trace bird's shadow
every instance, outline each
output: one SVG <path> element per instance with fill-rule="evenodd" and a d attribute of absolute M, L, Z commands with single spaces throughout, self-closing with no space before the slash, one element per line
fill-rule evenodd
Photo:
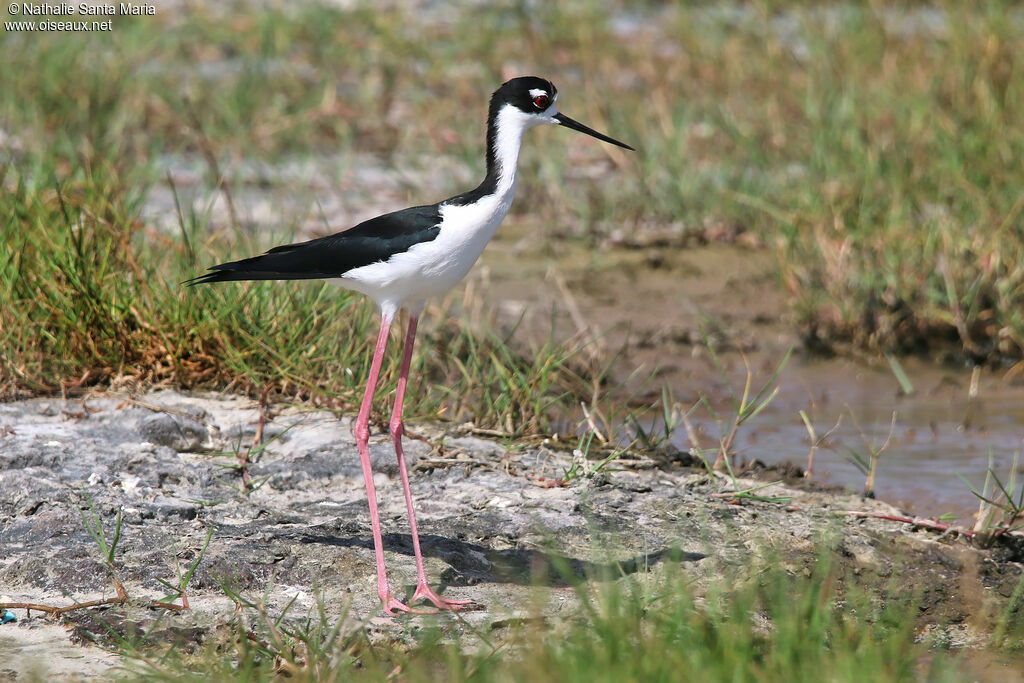
<path fill-rule="evenodd" d="M 693 562 L 703 559 L 705 555 L 673 548 L 667 548 L 639 555 L 620 561 L 596 562 L 573 557 L 551 550 L 516 548 L 498 550 L 454 538 L 432 534 L 420 534 L 422 555 L 441 559 L 450 566 L 441 575 L 442 586 L 464 586 L 482 583 L 509 583 L 519 585 L 543 585 L 551 587 L 564 587 L 573 586 L 587 580 L 608 580 L 642 571 L 662 561 Z M 359 536 L 315 536 L 303 536 L 300 542 L 373 549 L 372 540 Z M 389 533 L 383 535 L 384 546 L 389 551 L 414 556 L 411 534 Z"/>

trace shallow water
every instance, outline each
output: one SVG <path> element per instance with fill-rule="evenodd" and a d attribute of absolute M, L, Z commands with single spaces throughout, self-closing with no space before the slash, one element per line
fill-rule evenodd
<path fill-rule="evenodd" d="M 921 515 L 972 515 L 979 504 L 961 475 L 980 491 L 984 484 L 991 453 L 993 470 L 1007 483 L 1015 454 L 1024 452 L 1024 383 L 1007 381 L 1007 370 L 979 369 L 975 398 L 971 398 L 972 369 L 941 366 L 927 358 L 899 358 L 915 390 L 906 396 L 887 360 L 807 359 L 798 332 L 774 273 L 771 251 L 734 244 L 711 244 L 694 248 L 624 248 L 606 244 L 596 249 L 571 240 L 548 244 L 540 231 L 521 225 L 518 232 L 505 231 L 483 256 L 488 267 L 476 276 L 486 284 L 487 296 L 514 320 L 525 314 L 523 326 L 537 335 L 548 336 L 554 309 L 557 339 L 568 339 L 582 329 L 598 336 L 614 361 L 606 401 L 619 406 L 626 395 L 635 406 L 654 405 L 667 385 L 680 406 L 689 409 L 704 396 L 722 422 L 731 419 L 730 390 L 741 393 L 746 375 L 744 355 L 752 367 L 754 391 L 768 381 L 791 347 L 795 352 L 775 381 L 780 391 L 762 412 L 740 428 L 734 447 L 740 459 L 806 464 L 811 439 L 798 412 L 805 411 L 819 436 L 840 425 L 816 453 L 815 480 L 863 490 L 866 478 L 852 461 L 851 449 L 867 457 L 870 447 L 881 448 L 892 429 L 892 437 L 878 460 L 875 487 L 877 495 Z M 703 448 L 715 448 L 724 428 L 703 406 L 691 414 Z M 684 450 L 691 446 L 682 425 L 673 434 L 673 442 Z M 719 370 L 705 344 L 705 338 L 714 345 L 724 370 Z"/>
<path fill-rule="evenodd" d="M 807 361 L 792 359 L 778 376 L 779 391 L 768 407 L 740 429 L 734 446 L 742 460 L 756 458 L 770 464 L 787 460 L 806 466 L 811 440 L 798 411 L 805 410 L 819 437 L 833 430 L 815 454 L 814 479 L 862 490 L 866 477 L 854 463 L 851 450 L 867 457 L 871 447 L 879 449 L 889 440 L 878 461 L 875 486 L 878 497 L 897 502 L 921 515 L 936 516 L 949 512 L 964 517 L 976 511 L 979 502 L 961 476 L 981 491 L 990 465 L 1004 483 L 1008 482 L 1015 455 L 1024 452 L 1024 386 L 1004 381 L 995 371 L 980 370 L 976 398 L 969 398 L 972 371 L 940 368 L 914 359 L 900 361 L 915 387 L 912 396 L 903 395 L 890 366 L 868 367 L 847 360 Z M 706 410 L 696 412 L 692 421 L 713 445 L 723 431 Z M 709 397 L 723 420 L 731 419 L 730 401 Z M 741 390 L 746 371 L 733 365 L 728 371 L 737 390 Z M 685 430 L 678 430 L 672 439 L 681 449 L 690 447 Z M 762 369 L 755 376 L 754 387 L 771 376 Z"/>

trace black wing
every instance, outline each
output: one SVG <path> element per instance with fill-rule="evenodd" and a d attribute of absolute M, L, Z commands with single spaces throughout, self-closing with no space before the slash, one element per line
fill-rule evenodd
<path fill-rule="evenodd" d="M 349 270 L 389 259 L 392 255 L 406 251 L 414 245 L 434 240 L 440 231 L 439 204 L 410 208 L 382 215 L 368 220 L 340 233 L 300 243 L 276 247 L 262 255 L 210 267 L 211 272 L 185 282 L 188 286 L 222 281 L 318 279 L 339 277 Z"/>

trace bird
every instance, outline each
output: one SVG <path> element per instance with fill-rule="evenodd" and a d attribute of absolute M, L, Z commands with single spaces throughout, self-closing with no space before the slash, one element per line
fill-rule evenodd
<path fill-rule="evenodd" d="M 404 431 L 403 408 L 418 321 L 427 299 L 446 293 L 467 275 L 509 211 L 516 188 L 518 158 L 525 131 L 540 125 L 560 125 L 634 152 L 635 148 L 583 125 L 557 110 L 558 91 L 551 81 L 535 76 L 522 76 L 504 82 L 490 97 L 486 130 L 486 176 L 476 188 L 433 204 L 411 207 L 374 217 L 336 234 L 273 248 L 262 255 L 212 266 L 207 273 L 185 282 L 190 286 L 231 281 L 323 279 L 370 297 L 379 307 L 381 323 L 363 397 L 354 428 L 369 507 L 377 573 L 378 595 L 385 614 L 423 611 L 410 606 L 424 598 L 438 610 L 460 610 L 474 601 L 446 599 L 430 588 L 425 572 L 402 443 Z M 416 589 L 406 605 L 389 590 L 379 515 L 368 446 L 370 410 L 392 324 L 401 308 L 408 311 L 408 323 L 389 431 L 397 458 L 411 532 L 417 575 Z"/>

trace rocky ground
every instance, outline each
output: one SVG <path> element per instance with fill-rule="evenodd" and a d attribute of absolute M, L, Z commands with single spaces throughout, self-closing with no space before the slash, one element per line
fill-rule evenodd
<path fill-rule="evenodd" d="M 247 494 L 235 455 L 248 449 L 260 424 L 260 406 L 250 399 L 162 392 L 133 397 L 100 393 L 82 400 L 39 399 L 0 405 L 0 603 L 33 603 L 56 607 L 117 597 L 112 575 L 87 527 L 95 511 L 110 542 L 120 509 L 122 526 L 113 564 L 128 601 L 51 616 L 14 608 L 18 621 L 0 625 L 0 674 L 101 675 L 121 661 L 91 642 L 109 642 L 111 630 L 160 640 L 197 640 L 229 619 L 234 609 L 222 586 L 225 582 L 274 613 L 293 600 L 292 614 L 306 614 L 320 598 L 333 616 L 347 612 L 353 626 L 399 636 L 409 619 L 451 619 L 416 616 L 394 620 L 379 614 L 373 553 L 363 484 L 349 418 L 300 408 L 278 408 L 271 412 L 248 470 L 252 489 Z M 542 607 L 551 616 L 573 609 L 573 581 L 681 566 L 699 582 L 780 561 L 789 572 L 810 572 L 829 537 L 843 576 L 873 585 L 914 585 L 921 590 L 921 629 L 962 644 L 982 639 L 986 626 L 980 615 L 1006 601 L 1021 578 L 1021 544 L 1001 543 L 984 550 L 965 540 L 880 519 L 853 518 L 835 513 L 847 509 L 899 514 L 891 505 L 836 491 L 776 483 L 756 493 L 771 500 L 734 499 L 734 482 L 687 466 L 687 456 L 652 458 L 631 454 L 595 475 L 578 459 L 574 477 L 572 449 L 549 443 L 510 444 L 450 425 L 410 425 L 423 439 L 406 439 L 428 574 L 445 595 L 480 603 L 453 628 L 489 628 Z M 390 440 L 381 434 L 372 446 L 392 586 L 402 595 L 415 583 L 412 549 Z M 187 588 L 188 610 L 167 611 L 151 604 L 171 593 L 160 580 L 175 582 L 201 552 L 209 535 L 210 541 Z M 737 481 L 740 488 L 760 486 L 785 474 L 776 471 Z"/>

